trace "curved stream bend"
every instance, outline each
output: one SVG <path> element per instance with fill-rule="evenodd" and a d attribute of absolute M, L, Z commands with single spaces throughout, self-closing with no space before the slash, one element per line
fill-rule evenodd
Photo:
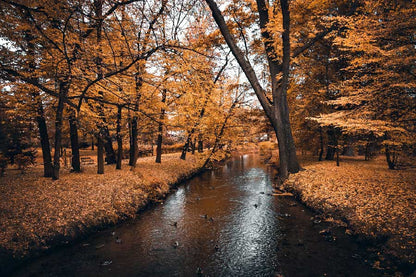
<path fill-rule="evenodd" d="M 203 276 L 275 276 L 281 274 L 285 276 L 345 276 L 376 276 L 378 274 L 362 263 L 364 252 L 359 245 L 341 232 L 336 235 L 336 241 L 330 241 L 318 233 L 327 227 L 322 223 L 314 224 L 311 218 L 313 214 L 292 199 L 272 196 L 271 178 L 273 174 L 271 169 L 261 164 L 258 155 L 242 155 L 233 158 L 221 168 L 203 173 L 181 186 L 161 204 L 144 212 L 134 220 L 98 234 L 81 243 L 54 252 L 33 262 L 16 272 L 17 276 L 37 275 L 46 276 L 195 276 L 202 272 Z"/>

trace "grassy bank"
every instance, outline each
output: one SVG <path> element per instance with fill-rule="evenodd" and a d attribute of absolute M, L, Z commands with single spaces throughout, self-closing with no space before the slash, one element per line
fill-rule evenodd
<path fill-rule="evenodd" d="M 402 170 L 388 170 L 384 160 L 380 157 L 372 161 L 365 161 L 359 157 L 355 158 L 343 158 L 343 162 L 338 168 L 334 161 L 310 162 L 304 167 L 307 170 L 291 175 L 284 188 L 295 192 L 304 203 L 316 210 L 322 212 L 330 220 L 342 220 L 350 227 L 347 232 L 355 233 L 376 241 L 382 241 L 382 251 L 378 253 L 380 261 L 374 266 L 383 266 L 383 260 L 388 256 L 397 257 L 414 268 L 416 251 L 416 168 L 409 168 Z"/>
<path fill-rule="evenodd" d="M 178 154 L 163 155 L 161 164 L 154 163 L 154 157 L 140 158 L 135 169 L 131 170 L 126 164 L 122 170 L 116 170 L 114 165 L 106 166 L 104 175 L 96 175 L 96 166 L 92 165 L 84 166 L 83 173 L 70 173 L 64 169 L 59 181 L 53 181 L 49 178 L 42 178 L 42 168 L 33 168 L 23 175 L 17 170 L 9 170 L 6 176 L 0 179 L 0 257 L 10 260 L 18 260 L 36 252 L 42 251 L 56 245 L 67 243 L 85 234 L 128 218 L 134 217 L 137 211 L 145 207 L 149 202 L 159 199 L 167 194 L 172 186 L 198 172 L 204 161 L 201 156 L 189 155 L 186 161 L 180 160 Z"/>

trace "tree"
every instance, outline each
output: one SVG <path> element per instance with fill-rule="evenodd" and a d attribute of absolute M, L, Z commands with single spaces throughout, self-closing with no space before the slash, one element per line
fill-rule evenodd
<path fill-rule="evenodd" d="M 279 175 L 282 180 L 286 179 L 289 172 L 294 173 L 298 172 L 300 168 L 297 158 L 289 117 L 289 111 L 287 99 L 287 91 L 289 82 L 290 66 L 290 59 L 298 56 L 319 40 L 335 28 L 333 27 L 328 28 L 319 33 L 315 34 L 313 38 L 306 41 L 300 46 L 291 51 L 290 34 L 290 21 L 289 2 L 286 0 L 280 0 L 280 7 L 276 1 L 269 6 L 265 1 L 261 0 L 256 1 L 257 6 L 259 26 L 263 42 L 263 52 L 267 59 L 270 78 L 270 83 L 271 99 L 267 97 L 267 92 L 261 85 L 257 76 L 249 61 L 236 43 L 232 32 L 228 26 L 217 5 L 213 0 L 205 0 L 210 8 L 213 16 L 227 44 L 244 72 L 273 127 L 279 144 L 279 163 L 280 161 Z M 278 41 L 277 37 L 270 28 L 273 22 L 277 22 L 277 11 L 279 11 L 282 17 L 281 24 L 281 45 L 279 42 L 279 50 L 281 56 L 278 55 L 275 46 Z"/>
<path fill-rule="evenodd" d="M 416 54 L 414 32 L 416 25 L 414 21 L 415 11 L 409 1 L 381 1 L 360 1 L 359 9 L 354 16 L 342 18 L 346 28 L 343 34 L 334 41 L 335 45 L 342 51 L 341 55 L 346 57 L 347 63 L 342 70 L 344 78 L 338 79 L 334 86 L 338 91 L 337 98 L 326 103 L 337 108 L 334 112 L 314 118 L 322 125 L 338 127 L 344 133 L 360 137 L 365 137 L 368 142 L 380 141 L 385 148 L 386 160 L 390 169 L 395 169 L 397 157 L 400 150 L 414 144 L 415 133 L 416 103 L 415 94 L 416 86 L 414 70 L 414 58 Z"/>

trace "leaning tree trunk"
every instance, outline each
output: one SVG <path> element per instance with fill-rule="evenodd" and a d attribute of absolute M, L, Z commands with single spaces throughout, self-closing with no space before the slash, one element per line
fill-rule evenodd
<path fill-rule="evenodd" d="M 269 18 L 268 7 L 264 0 L 257 0 L 257 7 L 259 14 L 260 28 L 264 43 L 265 52 L 267 57 L 272 84 L 273 103 L 269 100 L 256 75 L 252 66 L 235 42 L 233 37 L 219 9 L 214 0 L 205 0 L 211 9 L 214 18 L 226 42 L 250 83 L 257 97 L 273 127 L 277 136 L 279 145 L 279 158 L 280 164 L 279 175 L 282 180 L 287 178 L 289 172 L 294 173 L 299 171 L 300 167 L 298 162 L 289 119 L 289 111 L 286 96 L 289 76 L 290 56 L 290 39 L 289 35 L 290 29 L 290 18 L 288 0 L 280 0 L 283 19 L 283 31 L 282 35 L 283 45 L 283 59 L 281 64 L 276 60 L 274 47 L 272 37 L 266 27 L 269 23 Z M 277 80 L 282 72 L 281 83 Z"/>
<path fill-rule="evenodd" d="M 165 110 L 163 106 L 161 109 L 161 113 L 159 119 L 160 119 L 158 129 L 157 147 L 156 150 L 156 163 L 161 163 L 162 148 L 163 132 L 163 122 L 165 114 Z M 164 105 L 166 101 L 166 90 L 162 90 L 162 105 Z"/>
<path fill-rule="evenodd" d="M 72 157 L 71 161 L 72 169 L 75 172 L 81 172 L 80 156 L 79 147 L 78 131 L 77 120 L 75 116 L 74 111 L 71 111 L 70 114 L 69 119 L 70 131 L 70 135 L 71 147 Z"/>

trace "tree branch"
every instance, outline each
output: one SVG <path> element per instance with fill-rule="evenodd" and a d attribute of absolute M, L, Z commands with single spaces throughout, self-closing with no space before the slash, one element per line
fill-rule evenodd
<path fill-rule="evenodd" d="M 245 74 L 250 83 L 266 114 L 271 115 L 272 109 L 265 95 L 265 91 L 261 86 L 255 73 L 249 61 L 245 59 L 244 55 L 236 44 L 224 19 L 215 1 L 211 0 L 205 0 L 211 10 L 213 17 L 217 24 L 229 47 Z"/>

